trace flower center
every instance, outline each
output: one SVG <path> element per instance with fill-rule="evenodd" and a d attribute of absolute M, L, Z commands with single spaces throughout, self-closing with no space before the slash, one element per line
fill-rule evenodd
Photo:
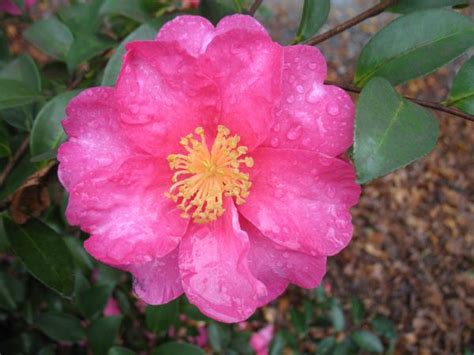
<path fill-rule="evenodd" d="M 187 155 L 179 154 L 172 154 L 167 157 L 170 168 L 175 172 L 172 179 L 173 184 L 170 189 L 165 195 L 177 203 L 182 212 L 181 217 L 186 218 L 192 217 L 195 223 L 204 223 L 214 221 L 224 213 L 223 202 L 223 196 L 235 197 L 237 205 L 243 204 L 248 196 L 251 183 L 249 179 L 249 175 L 238 170 L 242 164 L 249 168 L 253 166 L 253 158 L 246 156 L 248 148 L 244 146 L 237 146 L 241 138 L 237 135 L 230 136 L 230 130 L 223 126 L 218 126 L 218 131 L 211 150 L 208 149 L 203 128 L 199 127 L 195 129 L 195 134 L 200 137 L 196 139 L 192 133 L 180 139 L 180 143 L 188 153 Z"/>

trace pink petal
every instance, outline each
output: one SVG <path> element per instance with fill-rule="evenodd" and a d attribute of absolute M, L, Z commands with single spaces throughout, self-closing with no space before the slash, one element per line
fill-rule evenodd
<path fill-rule="evenodd" d="M 324 58 L 317 48 L 308 46 L 293 46 L 285 48 L 282 84 L 283 88 L 280 105 L 275 116 L 275 122 L 271 134 L 264 144 L 269 147 L 311 150 L 333 156 L 338 156 L 347 150 L 351 145 L 353 141 L 354 113 L 354 105 L 349 95 L 339 87 L 323 85 L 327 70 Z"/>
<path fill-rule="evenodd" d="M 268 325 L 259 331 L 253 334 L 250 339 L 250 344 L 251 348 L 255 351 L 257 355 L 268 355 L 269 346 L 271 342 L 273 335 L 273 325 Z"/>
<path fill-rule="evenodd" d="M 268 37 L 268 34 L 262 25 L 251 16 L 237 14 L 224 17 L 219 23 L 216 28 L 204 17 L 187 15 L 179 16 L 165 24 L 158 33 L 156 40 L 160 42 L 170 42 L 175 41 L 192 56 L 197 57 L 205 52 L 209 43 L 216 37 L 232 30 L 238 30 L 248 32 L 254 32 L 264 34 Z"/>
<path fill-rule="evenodd" d="M 156 40 L 164 42 L 175 41 L 190 54 L 196 57 L 205 52 L 207 46 L 214 36 L 214 27 L 205 17 L 184 15 L 185 16 L 179 16 L 165 24 L 158 33 Z"/>
<path fill-rule="evenodd" d="M 4 12 L 9 14 L 15 16 L 21 15 L 21 10 L 13 1 L 9 0 L 0 0 L 0 13 Z"/>
<path fill-rule="evenodd" d="M 174 251 L 161 258 L 157 258 L 144 264 L 138 265 L 131 265 L 126 269 L 134 275 L 134 291 L 137 296 L 148 304 L 157 305 L 167 303 L 179 297 L 183 292 L 179 273 L 178 262 L 178 247 Z"/>
<path fill-rule="evenodd" d="M 347 162 L 310 151 L 281 149 L 259 148 L 252 155 L 255 161 L 250 177 L 253 184 L 246 202 L 239 207 L 239 211 L 268 238 L 286 248 L 316 256 L 335 255 L 348 244 L 352 235 L 351 216 L 349 210 L 358 200 L 361 188 L 355 183 L 355 169 Z"/>
<path fill-rule="evenodd" d="M 122 314 L 121 313 L 121 312 L 117 302 L 113 297 L 109 297 L 109 298 L 105 307 L 103 311 L 103 315 L 106 317 L 114 316 Z"/>
<path fill-rule="evenodd" d="M 117 96 L 120 100 L 121 109 L 120 117 L 126 126 L 124 129 L 130 139 L 147 152 L 157 155 L 165 156 L 181 149 L 179 142 L 180 138 L 193 132 L 197 126 L 209 127 L 214 126 L 219 114 L 220 100 L 215 83 L 201 73 L 197 60 L 188 54 L 175 42 L 163 42 L 150 41 L 146 42 L 134 42 L 127 45 L 127 51 L 117 85 Z"/>
<path fill-rule="evenodd" d="M 289 282 L 304 288 L 314 288 L 319 285 L 326 270 L 326 257 L 317 257 L 287 249 L 275 243 L 265 236 L 249 222 L 244 219 L 241 219 L 242 228 L 248 233 L 250 242 L 250 250 L 248 256 L 248 261 L 249 267 L 252 273 L 256 278 L 264 283 L 267 288 L 268 294 L 266 298 L 262 299 L 261 304 L 265 304 L 271 301 L 280 295 L 286 288 Z"/>
<path fill-rule="evenodd" d="M 240 229 L 237 211 L 232 201 L 227 198 L 225 206 L 227 212 L 215 222 L 201 225 L 194 224 L 183 239 L 180 245 L 179 265 L 183 287 L 189 301 L 197 306 L 206 315 L 222 322 L 237 322 L 248 318 L 256 309 L 259 296 L 265 295 L 265 287 L 253 276 L 248 267 L 246 259 L 249 247 L 248 235 Z"/>
<path fill-rule="evenodd" d="M 78 225 L 92 236 L 85 243 L 86 250 L 98 260 L 111 265 L 125 265 L 135 263 L 144 263 L 165 255 L 175 249 L 186 230 L 188 221 L 180 217 L 176 204 L 164 196 L 164 192 L 168 188 L 171 177 L 166 165 L 166 160 L 147 157 L 137 157 L 129 159 L 116 170 L 105 169 L 100 171 L 95 171 L 81 181 L 70 191 L 69 202 L 66 214 L 69 222 L 74 225 Z"/>
<path fill-rule="evenodd" d="M 60 180 L 68 191 L 78 182 L 83 180 L 84 176 L 98 169 L 108 167 L 113 170 L 120 166 L 124 161 L 134 153 L 132 146 L 128 144 L 122 131 L 118 117 L 114 92 L 112 88 L 98 87 L 85 90 L 69 102 L 66 109 L 67 117 L 62 123 L 65 131 L 69 137 L 68 141 L 60 146 L 58 153 L 58 159 L 60 163 L 58 174 Z"/>
<path fill-rule="evenodd" d="M 265 140 L 273 123 L 273 111 L 280 95 L 280 89 L 282 58 L 283 53 L 282 47 L 271 41 L 266 34 L 241 30 L 232 30 L 216 37 L 208 46 L 203 58 L 202 67 L 207 69 L 207 75 L 215 81 L 219 88 L 222 101 L 222 109 L 219 122 L 234 132 L 240 135 L 243 144 L 253 149 Z"/>

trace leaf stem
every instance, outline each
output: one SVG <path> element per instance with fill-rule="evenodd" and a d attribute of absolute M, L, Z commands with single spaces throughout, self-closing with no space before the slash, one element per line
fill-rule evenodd
<path fill-rule="evenodd" d="M 252 16 L 254 16 L 255 13 L 263 1 L 264 0 L 255 0 L 254 2 L 248 11 L 248 14 Z"/>
<path fill-rule="evenodd" d="M 422 106 L 438 111 L 453 115 L 469 121 L 474 122 L 474 116 L 468 114 L 456 109 L 450 108 L 438 103 L 404 96 L 404 98 Z M 330 85 L 334 85 L 339 87 L 345 90 L 356 94 L 360 94 L 361 89 L 355 86 L 349 84 L 334 82 L 326 79 L 325 84 Z"/>
<path fill-rule="evenodd" d="M 23 141 L 20 146 L 16 151 L 7 164 L 4 169 L 0 174 L 0 186 L 2 186 L 5 181 L 5 180 L 10 173 L 24 154 L 25 154 L 29 146 L 29 137 L 28 137 L 23 140 Z"/>
<path fill-rule="evenodd" d="M 315 45 L 324 41 L 354 26 L 360 23 L 369 18 L 377 15 L 381 13 L 386 9 L 394 5 L 398 0 L 385 0 L 370 8 L 360 14 L 333 28 L 319 35 L 317 35 L 301 43 L 308 45 Z"/>

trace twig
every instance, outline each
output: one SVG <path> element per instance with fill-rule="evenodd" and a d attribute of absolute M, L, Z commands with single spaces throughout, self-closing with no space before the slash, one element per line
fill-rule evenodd
<path fill-rule="evenodd" d="M 22 143 L 3 170 L 0 175 L 0 186 L 2 186 L 5 180 L 15 166 L 27 150 L 29 145 L 29 137 L 26 137 Z"/>
<path fill-rule="evenodd" d="M 404 96 L 404 98 L 409 100 L 422 106 L 435 110 L 450 114 L 464 119 L 470 121 L 474 122 L 474 116 L 470 115 L 459 110 L 447 107 L 438 103 L 433 102 L 414 98 L 410 97 Z M 330 85 L 334 85 L 339 87 L 349 92 L 360 94 L 361 89 L 353 85 L 335 82 L 326 79 L 325 84 Z"/>
<path fill-rule="evenodd" d="M 355 17 L 319 35 L 313 37 L 303 42 L 303 44 L 311 45 L 315 45 L 324 41 L 360 23 L 369 18 L 377 15 L 381 13 L 386 9 L 391 6 L 395 4 L 398 0 L 386 0 L 372 7 Z"/>
<path fill-rule="evenodd" d="M 248 14 L 252 16 L 254 16 L 255 13 L 263 1 L 264 0 L 255 0 L 254 2 L 248 11 Z"/>

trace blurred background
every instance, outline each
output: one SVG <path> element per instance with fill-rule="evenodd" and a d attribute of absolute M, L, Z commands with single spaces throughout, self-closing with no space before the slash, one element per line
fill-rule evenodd
<path fill-rule="evenodd" d="M 442 130 L 437 145 L 431 154 L 406 168 L 364 186 L 361 201 L 353 210 L 355 233 L 352 242 L 343 252 L 329 260 L 327 275 L 319 289 L 307 290 L 291 287 L 276 301 L 261 309 L 248 322 L 230 326 L 216 323 L 203 316 L 183 299 L 164 307 L 148 307 L 131 295 L 129 275 L 101 266 L 85 254 L 80 245 L 85 236 L 65 225 L 62 215 L 63 201 L 49 208 L 42 217 L 67 235 L 67 243 L 75 255 L 77 269 L 76 296 L 72 301 L 62 298 L 31 277 L 9 249 L 5 236 L 0 236 L 0 350 L 2 354 L 38 353 L 45 354 L 92 353 L 103 354 L 152 353 L 194 353 L 195 348 L 157 348 L 161 345 L 179 340 L 194 345 L 209 353 L 248 354 L 267 347 L 271 354 L 287 353 L 350 354 L 373 352 L 404 354 L 472 354 L 474 340 L 474 124 L 436 112 Z M 93 86 L 112 51 L 106 51 L 102 59 L 93 59 L 89 65 L 99 71 L 91 74 L 91 68 L 80 68 L 82 77 L 59 79 L 59 75 L 68 75 L 53 59 L 23 39 L 22 33 L 32 21 L 53 14 L 67 1 L 38 1 L 31 11 L 31 17 L 1 17 L 1 26 L 13 55 L 29 54 L 49 79 L 45 81 L 52 87 L 78 85 Z M 369 20 L 319 45 L 329 64 L 329 79 L 341 83 L 351 83 L 357 58 L 363 46 L 373 34 L 397 16 L 387 12 Z M 275 40 L 289 45 L 297 32 L 303 1 L 265 0 L 255 15 L 269 30 Z M 432 74 L 400 87 L 405 95 L 440 102 L 447 94 L 452 77 L 473 51 Z M 329 17 L 321 32 L 354 16 L 378 1 L 332 0 Z M 105 26 L 117 41 L 138 25 L 135 21 L 116 15 Z M 165 5 L 180 9 L 184 3 L 174 2 Z M 461 11 L 472 18 L 472 7 Z M 1 188 L 9 190 L 8 179 Z M 0 191 L 4 198 L 10 192 Z M 271 331 L 258 332 L 271 326 Z M 361 335 L 354 340 L 354 333 Z"/>

